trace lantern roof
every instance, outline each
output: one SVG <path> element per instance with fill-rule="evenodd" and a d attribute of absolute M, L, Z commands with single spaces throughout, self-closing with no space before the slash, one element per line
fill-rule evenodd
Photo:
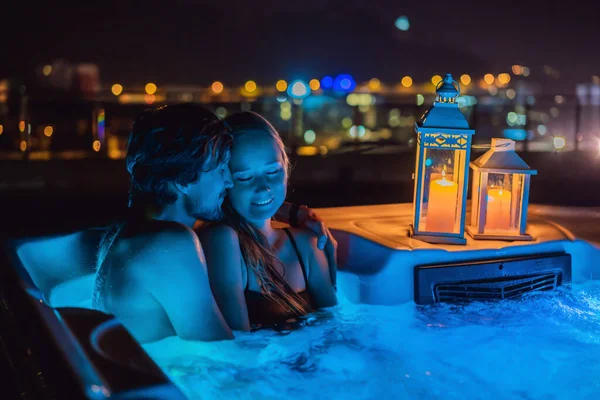
<path fill-rule="evenodd" d="M 455 133 L 474 134 L 474 130 L 470 128 L 467 120 L 464 115 L 460 110 L 456 101 L 460 93 L 460 87 L 457 82 L 453 80 L 451 74 L 446 74 L 443 80 L 438 83 L 436 90 L 436 99 L 432 106 L 425 112 L 415 124 L 418 131 L 429 132 L 446 132 Z"/>
<path fill-rule="evenodd" d="M 469 164 L 476 171 L 486 172 L 517 173 L 534 175 L 538 172 L 530 168 L 528 164 L 515 152 L 515 143 L 512 139 L 498 138 L 492 138 L 491 148 L 487 152 L 477 159 Z"/>

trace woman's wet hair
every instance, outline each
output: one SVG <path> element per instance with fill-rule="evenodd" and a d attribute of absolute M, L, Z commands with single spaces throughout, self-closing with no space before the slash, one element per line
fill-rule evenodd
<path fill-rule="evenodd" d="M 278 271 L 276 265 L 283 265 L 278 258 L 274 249 L 269 245 L 266 237 L 257 229 L 250 225 L 231 205 L 227 198 L 223 205 L 224 216 L 225 222 L 235 230 L 239 239 L 242 256 L 248 267 L 252 269 L 258 279 L 262 294 L 276 303 L 285 310 L 301 316 L 313 311 L 310 305 L 292 289 Z M 284 144 L 276 129 L 263 117 L 256 113 L 248 111 L 236 114 L 224 119 L 230 130 L 235 142 L 235 138 L 245 134 L 267 134 L 274 140 L 280 151 L 288 177 L 290 166 L 289 159 L 286 153 Z"/>
<path fill-rule="evenodd" d="M 143 113 L 136 118 L 129 139 L 126 160 L 126 164 L 131 180 L 129 206 L 139 203 L 148 204 L 159 207 L 175 202 L 177 194 L 172 187 L 173 183 L 184 185 L 196 182 L 201 171 L 209 171 L 228 160 L 232 143 L 232 139 L 224 123 L 211 111 L 199 105 L 191 103 L 163 106 Z"/>

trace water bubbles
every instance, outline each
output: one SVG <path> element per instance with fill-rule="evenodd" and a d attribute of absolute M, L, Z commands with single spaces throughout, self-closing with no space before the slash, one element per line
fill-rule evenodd
<path fill-rule="evenodd" d="M 170 339 L 143 346 L 175 383 L 191 398 L 197 397 L 223 399 L 244 397 L 269 398 L 339 398 L 352 399 L 375 398 L 436 398 L 445 393 L 451 398 L 522 398 L 525 392 L 528 398 L 571 398 L 574 383 L 579 393 L 597 393 L 600 368 L 597 357 L 600 352 L 600 283 L 596 281 L 583 285 L 560 288 L 556 291 L 532 293 L 520 299 L 499 302 L 450 304 L 416 307 L 412 304 L 384 306 L 351 303 L 341 298 L 340 305 L 325 313 L 316 313 L 305 320 L 307 327 L 282 334 L 267 330 L 250 333 L 237 333 L 234 341 L 195 343 Z"/>

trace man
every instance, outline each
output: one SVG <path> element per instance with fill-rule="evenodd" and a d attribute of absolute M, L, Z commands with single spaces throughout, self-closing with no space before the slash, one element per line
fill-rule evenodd
<path fill-rule="evenodd" d="M 160 107 L 137 118 L 129 139 L 126 163 L 131 182 L 128 219 L 110 227 L 100 242 L 93 298 L 94 308 L 116 315 L 138 341 L 144 343 L 175 335 L 187 340 L 219 340 L 233 337 L 218 308 L 210 290 L 204 254 L 200 241 L 193 229 L 199 220 L 217 220 L 221 218 L 221 206 L 228 188 L 233 184 L 227 163 L 232 140 L 221 120 L 205 108 L 191 103 Z M 321 249 L 327 244 L 328 258 L 335 264 L 335 242 L 319 218 L 308 208 L 285 204 L 279 212 L 278 220 L 308 227 L 319 233 Z"/>

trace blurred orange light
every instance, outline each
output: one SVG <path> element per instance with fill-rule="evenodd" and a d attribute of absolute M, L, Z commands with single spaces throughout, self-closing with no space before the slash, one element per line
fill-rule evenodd
<path fill-rule="evenodd" d="M 112 91 L 113 95 L 118 96 L 123 92 L 123 86 L 119 84 L 113 84 L 111 88 L 111 93 Z"/>
<path fill-rule="evenodd" d="M 247 92 L 251 93 L 257 90 L 257 85 L 254 81 L 250 80 L 245 83 L 244 87 Z"/>
<path fill-rule="evenodd" d="M 156 92 L 157 88 L 157 86 L 153 83 L 147 83 L 145 87 L 145 90 L 148 95 L 152 95 Z"/>
<path fill-rule="evenodd" d="M 220 94 L 224 89 L 224 85 L 220 82 L 218 81 L 216 81 L 212 83 L 211 87 L 212 91 L 216 94 Z"/>
<path fill-rule="evenodd" d="M 368 85 L 369 89 L 373 91 L 379 90 L 381 86 L 381 84 L 380 80 L 376 78 L 372 78 L 369 82 Z"/>
<path fill-rule="evenodd" d="M 510 82 L 511 78 L 509 74 L 507 73 L 502 73 L 498 75 L 498 81 L 502 84 L 506 84 Z"/>
<path fill-rule="evenodd" d="M 523 69 L 521 65 L 513 65 L 512 68 L 512 72 L 516 75 L 521 75 L 523 73 Z"/>
<path fill-rule="evenodd" d="M 309 81 L 309 87 L 314 91 L 318 90 L 320 87 L 320 83 L 318 79 L 313 79 Z"/>
<path fill-rule="evenodd" d="M 276 84 L 276 89 L 281 92 L 284 92 L 287 88 L 287 82 L 284 80 L 278 80 Z"/>

